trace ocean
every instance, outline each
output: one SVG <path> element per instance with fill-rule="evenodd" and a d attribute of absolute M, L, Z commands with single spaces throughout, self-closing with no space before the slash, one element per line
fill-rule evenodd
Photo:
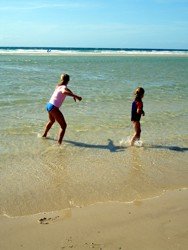
<path fill-rule="evenodd" d="M 0 47 L 0 139 L 0 214 L 5 214 L 9 216 L 19 216 L 59 210 L 85 206 L 99 202 L 127 202 L 140 201 L 158 196 L 166 191 L 180 189 L 188 187 L 188 135 L 187 131 L 188 123 L 187 97 L 188 91 L 188 50 L 125 49 L 75 48 L 36 48 L 14 47 Z M 68 125 L 62 146 L 57 146 L 57 137 L 59 128 L 56 123 L 50 131 L 48 139 L 41 138 L 48 117 L 45 107 L 62 73 L 68 73 L 70 77 L 69 88 L 84 99 L 80 102 L 75 103 L 71 97 L 67 97 L 61 108 Z M 138 86 L 142 86 L 145 90 L 145 95 L 143 99 L 145 116 L 141 118 L 142 133 L 140 142 L 134 147 L 130 147 L 130 139 L 134 132 L 130 119 L 131 104 L 134 98 L 133 91 Z"/>

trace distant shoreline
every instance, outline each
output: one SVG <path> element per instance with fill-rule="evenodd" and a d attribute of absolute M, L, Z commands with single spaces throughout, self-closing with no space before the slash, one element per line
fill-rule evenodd
<path fill-rule="evenodd" d="M 111 55 L 125 56 L 134 55 L 138 56 L 139 55 L 162 55 L 169 56 L 167 55 L 184 56 L 188 56 L 188 49 L 149 49 L 145 48 L 141 49 L 137 48 L 97 48 L 65 47 L 26 47 L 22 46 L 18 47 L 17 47 L 4 46 L 0 47 L 0 54 L 26 54 L 55 55 L 106 55 L 108 56 Z"/>

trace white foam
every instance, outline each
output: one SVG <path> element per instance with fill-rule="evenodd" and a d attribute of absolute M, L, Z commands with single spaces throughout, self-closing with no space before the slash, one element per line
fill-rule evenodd
<path fill-rule="evenodd" d="M 120 143 L 121 146 L 125 145 L 126 146 L 130 146 L 131 144 L 131 136 L 129 136 L 126 138 L 121 139 L 119 143 Z"/>
<path fill-rule="evenodd" d="M 143 141 L 139 140 L 137 140 L 136 142 L 135 140 L 134 146 L 138 147 L 142 147 L 143 145 Z"/>
<path fill-rule="evenodd" d="M 167 50 L 151 49 L 112 49 L 101 49 L 73 48 L 49 48 L 51 49 L 45 48 L 23 48 L 15 48 L 7 47 L 9 48 L 0 47 L 0 54 L 13 54 L 40 54 L 51 55 L 49 54 L 58 55 L 63 55 L 61 54 L 68 55 L 134 55 L 163 55 L 188 56 L 188 51 L 186 50 L 171 50 L 165 49 Z"/>
<path fill-rule="evenodd" d="M 130 146 L 131 145 L 131 141 L 132 137 L 130 136 L 129 136 L 126 138 L 121 139 L 119 143 L 120 143 L 120 146 Z M 143 145 L 143 141 L 141 140 L 137 140 L 136 142 L 135 140 L 134 146 L 138 147 L 142 147 Z"/>
<path fill-rule="evenodd" d="M 43 134 L 37 133 L 37 137 L 39 138 L 43 138 L 42 135 Z"/>

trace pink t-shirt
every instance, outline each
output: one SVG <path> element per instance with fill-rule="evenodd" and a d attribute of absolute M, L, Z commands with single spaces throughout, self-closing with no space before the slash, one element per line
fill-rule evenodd
<path fill-rule="evenodd" d="M 65 99 L 66 97 L 66 95 L 62 93 L 64 93 L 66 89 L 66 86 L 64 85 L 60 85 L 62 86 L 57 86 L 55 90 L 50 99 L 49 103 L 53 104 L 55 107 L 60 108 L 60 107 Z"/>

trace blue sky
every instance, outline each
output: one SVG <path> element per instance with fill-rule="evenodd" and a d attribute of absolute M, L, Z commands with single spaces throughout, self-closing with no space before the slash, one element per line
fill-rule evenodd
<path fill-rule="evenodd" d="M 136 48 L 153 48 L 188 49 L 188 0 L 65 0 L 32 0 L 28 1 L 22 0 L 1 0 L 0 5 L 0 46 L 32 46 L 77 47 Z"/>

